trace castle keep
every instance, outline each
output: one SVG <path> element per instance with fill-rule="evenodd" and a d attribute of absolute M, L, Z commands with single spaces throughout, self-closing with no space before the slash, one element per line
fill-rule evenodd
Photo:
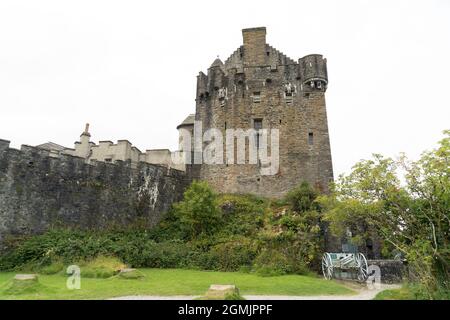
<path fill-rule="evenodd" d="M 326 59 L 318 54 L 308 55 L 295 61 L 266 43 L 266 27 L 243 29 L 243 44 L 223 63 L 218 57 L 208 69 L 207 74 L 200 72 L 197 78 L 196 107 L 195 115 L 191 115 L 178 127 L 193 132 L 194 120 L 201 123 L 203 133 L 212 128 L 220 129 L 224 137 L 226 129 L 279 129 L 279 169 L 274 175 L 261 175 L 261 162 L 253 164 L 248 161 L 248 153 L 245 164 L 227 163 L 216 165 L 196 164 L 190 165 L 191 177 L 208 181 L 217 191 L 227 193 L 251 193 L 263 196 L 280 197 L 303 181 L 307 181 L 325 192 L 333 178 L 331 154 L 327 121 L 325 97 L 328 81 Z"/>

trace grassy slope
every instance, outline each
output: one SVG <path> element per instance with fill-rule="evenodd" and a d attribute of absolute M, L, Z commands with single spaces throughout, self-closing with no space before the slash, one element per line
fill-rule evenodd
<path fill-rule="evenodd" d="M 408 288 L 404 287 L 397 289 L 395 289 L 385 290 L 377 294 L 374 300 L 413 300 L 417 299 L 415 297 Z"/>
<path fill-rule="evenodd" d="M 142 280 L 127 280 L 115 278 L 105 279 L 90 279 L 82 278 L 80 290 L 67 290 L 65 284 L 67 278 L 63 275 L 40 276 L 40 283 L 44 286 L 43 290 L 36 294 L 12 295 L 4 294 L 15 273 L 0 273 L 0 299 L 102 299 L 112 297 L 130 295 L 200 295 L 205 293 L 211 284 L 236 284 L 242 294 L 277 295 L 314 295 L 353 294 L 351 290 L 335 282 L 308 276 L 290 275 L 275 277 L 260 277 L 256 275 L 236 272 L 217 272 L 171 269 L 140 269 L 147 276 Z"/>

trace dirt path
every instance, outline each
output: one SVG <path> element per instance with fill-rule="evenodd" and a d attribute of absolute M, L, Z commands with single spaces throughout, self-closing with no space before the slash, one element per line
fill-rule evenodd
<path fill-rule="evenodd" d="M 380 288 L 376 289 L 368 289 L 367 287 L 363 287 L 352 285 L 348 286 L 357 293 L 353 295 L 335 295 L 303 296 L 294 296 L 272 295 L 244 295 L 244 298 L 248 300 L 371 300 L 380 292 L 387 289 L 392 289 L 399 288 L 401 285 L 390 285 L 382 284 Z M 200 296 L 125 296 L 123 297 L 117 297 L 109 300 L 192 300 Z"/>

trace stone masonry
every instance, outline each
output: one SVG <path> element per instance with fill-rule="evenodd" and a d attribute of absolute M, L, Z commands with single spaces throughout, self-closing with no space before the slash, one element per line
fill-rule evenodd
<path fill-rule="evenodd" d="M 23 145 L 20 150 L 9 148 L 9 141 L 0 140 L 0 244 L 6 235 L 38 234 L 54 226 L 96 229 L 116 225 L 127 225 L 139 219 L 143 220 L 150 226 L 155 225 L 169 208 L 173 202 L 181 200 L 183 192 L 190 181 L 184 172 L 157 165 L 141 162 L 135 167 L 131 165 L 131 161 L 110 163 L 99 162 L 85 163 L 85 159 L 63 154 L 57 158 L 49 156 L 49 152 L 39 148 Z"/>
<path fill-rule="evenodd" d="M 333 175 L 325 99 L 328 80 L 326 61 L 321 55 L 315 54 L 309 55 L 294 61 L 266 43 L 266 28 L 243 29 L 243 44 L 223 63 L 220 59 L 216 59 L 206 73 L 200 72 L 197 78 L 197 87 L 195 120 L 201 122 L 203 132 L 211 128 L 220 129 L 224 137 L 226 129 L 271 129 L 275 128 L 280 130 L 279 146 L 279 171 L 274 175 L 260 175 L 260 164 L 250 164 L 247 158 L 246 164 L 221 164 L 217 165 L 197 164 L 192 165 L 189 171 L 194 178 L 208 181 L 217 191 L 225 193 L 249 193 L 271 197 L 281 197 L 304 180 L 326 192 Z M 183 128 L 192 131 L 192 124 L 184 123 Z"/>

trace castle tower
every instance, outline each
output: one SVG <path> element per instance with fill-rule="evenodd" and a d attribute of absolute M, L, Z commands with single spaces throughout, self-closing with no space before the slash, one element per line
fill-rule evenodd
<path fill-rule="evenodd" d="M 202 123 L 202 133 L 211 128 L 219 129 L 225 138 L 227 129 L 255 129 L 258 133 L 260 129 L 279 129 L 279 168 L 273 175 L 261 174 L 261 162 L 251 163 L 249 154 L 247 151 L 245 164 L 228 163 L 224 158 L 224 164 L 209 165 L 205 164 L 191 166 L 191 171 L 195 178 L 208 181 L 218 192 L 229 193 L 249 193 L 271 197 L 280 197 L 304 180 L 326 192 L 329 183 L 333 178 L 332 162 L 327 121 L 325 97 L 328 81 L 326 60 L 319 54 L 307 55 L 296 62 L 266 43 L 266 27 L 243 29 L 243 44 L 224 63 L 217 58 L 209 68 L 207 74 L 200 72 L 197 78 L 196 109 L 195 120 Z M 224 150 L 226 154 L 226 144 L 224 140 Z M 246 145 L 251 142 L 248 138 Z"/>

